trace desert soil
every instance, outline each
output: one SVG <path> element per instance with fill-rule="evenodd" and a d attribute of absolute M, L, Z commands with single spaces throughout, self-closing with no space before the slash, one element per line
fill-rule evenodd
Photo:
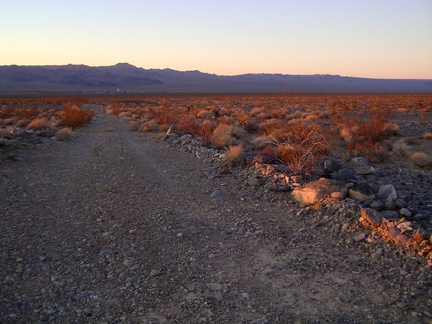
<path fill-rule="evenodd" d="M 212 165 L 149 135 L 138 136 L 128 130 L 127 122 L 104 114 L 100 111 L 92 123 L 75 131 L 73 139 L 68 142 L 45 141 L 42 145 L 18 151 L 19 159 L 0 163 L 1 292 L 0 323 L 34 323 L 38 322 L 91 323 L 193 323 L 206 322 L 229 323 L 298 323 L 319 322 L 346 323 L 432 323 L 432 291 L 430 270 L 421 257 L 407 253 L 398 248 L 349 239 L 348 234 L 333 229 L 332 219 L 323 215 L 321 211 L 306 210 L 291 200 L 288 193 L 263 193 L 263 188 L 249 187 L 233 175 L 221 173 Z M 371 255 L 370 250 L 380 251 Z"/>

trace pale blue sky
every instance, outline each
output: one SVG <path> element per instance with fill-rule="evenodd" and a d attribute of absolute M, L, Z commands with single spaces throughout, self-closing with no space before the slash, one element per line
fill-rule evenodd
<path fill-rule="evenodd" d="M 250 73 L 317 74 L 338 74 L 348 76 L 383 78 L 415 78 L 432 79 L 432 0 L 261 0 L 219 0 L 215 1 L 193 0 L 176 1 L 172 0 L 85 0 L 0 0 L 0 65 L 40 65 L 83 64 L 94 66 L 109 65 L 125 62 L 144 68 L 170 68 L 180 70 L 196 70 L 223 75 Z"/>

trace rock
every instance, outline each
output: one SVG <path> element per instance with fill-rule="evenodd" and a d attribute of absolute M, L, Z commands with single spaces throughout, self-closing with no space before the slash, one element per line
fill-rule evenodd
<path fill-rule="evenodd" d="M 355 168 L 356 173 L 359 175 L 374 175 L 375 173 L 375 168 L 371 167 L 373 166 L 366 165 L 364 166 L 362 166 Z"/>
<path fill-rule="evenodd" d="M 362 157 L 356 157 L 351 159 L 351 162 L 354 167 L 357 167 L 368 166 L 368 164 L 366 160 Z"/>
<path fill-rule="evenodd" d="M 288 192 L 293 190 L 290 186 L 286 185 L 271 183 L 269 183 L 265 185 L 265 189 L 270 190 L 268 191 L 281 192 Z"/>
<path fill-rule="evenodd" d="M 401 235 L 401 230 L 395 227 L 391 227 L 388 232 L 388 236 L 391 238 L 395 245 L 403 247 L 409 244 L 409 240 L 408 237 L 402 234 Z"/>
<path fill-rule="evenodd" d="M 375 202 L 371 203 L 370 207 L 378 211 L 380 211 L 384 209 L 385 209 L 385 203 L 384 203 L 381 201 L 373 201 Z"/>
<path fill-rule="evenodd" d="M 413 232 L 413 237 L 416 241 L 421 242 L 428 239 L 429 237 L 429 236 L 428 232 L 421 228 L 419 228 Z"/>
<path fill-rule="evenodd" d="M 224 197 L 228 195 L 229 195 L 229 193 L 221 189 L 219 189 L 215 191 L 209 196 L 212 198 L 219 198 Z"/>
<path fill-rule="evenodd" d="M 378 249 L 373 253 L 371 255 L 372 258 L 376 259 L 380 259 L 382 257 L 383 253 L 383 249 L 381 248 Z"/>
<path fill-rule="evenodd" d="M 160 275 L 162 273 L 158 270 L 154 269 L 152 269 L 150 273 L 150 276 L 153 277 Z"/>
<path fill-rule="evenodd" d="M 390 201 L 388 200 L 396 201 L 397 197 L 397 193 L 396 190 L 392 184 L 381 185 L 380 187 L 377 194 L 377 198 L 386 201 Z"/>
<path fill-rule="evenodd" d="M 185 134 L 181 136 L 178 140 L 178 141 L 181 145 L 185 145 L 190 143 L 192 140 L 192 135 L 188 134 Z"/>
<path fill-rule="evenodd" d="M 404 230 L 413 230 L 412 225 L 412 223 L 410 222 L 403 222 L 397 225 L 398 230 L 399 229 Z"/>
<path fill-rule="evenodd" d="M 266 269 L 262 272 L 264 276 L 265 275 L 267 277 L 269 277 L 273 275 L 274 271 L 273 269 L 269 268 L 267 269 Z"/>
<path fill-rule="evenodd" d="M 335 180 L 345 181 L 353 178 L 355 173 L 355 172 L 352 168 L 348 167 L 345 167 L 337 171 L 331 173 L 331 178 Z"/>
<path fill-rule="evenodd" d="M 127 258 L 123 261 L 123 265 L 128 266 L 126 267 L 130 267 L 132 266 L 134 261 L 133 258 L 129 258 L 131 257 Z"/>
<path fill-rule="evenodd" d="M 252 176 L 247 179 L 247 184 L 250 186 L 260 186 L 261 184 L 261 180 L 259 178 Z"/>
<path fill-rule="evenodd" d="M 360 233 L 360 234 L 353 236 L 352 239 L 354 242 L 360 242 L 364 240 L 365 240 L 365 239 L 367 235 L 366 233 Z"/>
<path fill-rule="evenodd" d="M 396 210 L 397 207 L 395 201 L 391 200 L 387 200 L 385 203 L 385 208 L 388 210 Z"/>
<path fill-rule="evenodd" d="M 294 199 L 300 203 L 307 205 L 313 204 L 322 198 L 326 196 L 331 196 L 335 192 L 341 192 L 346 189 L 344 185 L 338 181 L 322 178 L 320 179 L 309 183 L 303 186 L 294 189 L 292 194 Z"/>
<path fill-rule="evenodd" d="M 409 209 L 403 208 L 399 211 L 400 215 L 401 215 L 405 217 L 411 217 L 412 215 L 411 211 L 407 210 Z"/>
<path fill-rule="evenodd" d="M 179 130 L 176 124 L 172 124 L 174 125 L 171 125 L 169 129 L 167 130 L 166 135 L 167 138 L 170 136 L 179 134 Z"/>
<path fill-rule="evenodd" d="M 348 189 L 346 188 L 341 188 L 341 190 L 339 191 L 332 192 L 330 196 L 331 196 L 331 198 L 339 200 L 343 200 L 347 197 L 348 191 Z"/>
<path fill-rule="evenodd" d="M 389 219 L 395 219 L 393 220 L 399 219 L 399 215 L 396 211 L 390 210 L 384 210 L 380 212 L 380 216 L 381 214 L 382 218 Z"/>
<path fill-rule="evenodd" d="M 209 283 L 208 285 L 207 283 L 207 288 L 211 291 L 221 291 L 223 289 L 223 285 L 222 284 L 214 283 Z"/>
<path fill-rule="evenodd" d="M 342 168 L 342 165 L 338 162 L 332 159 L 328 159 L 324 161 L 324 172 L 329 173 L 335 172 L 336 171 Z"/>
<path fill-rule="evenodd" d="M 355 184 L 351 187 L 348 190 L 348 194 L 349 198 L 360 201 L 371 199 L 375 198 L 375 194 L 373 190 L 369 184 L 365 183 L 358 183 L 360 184 Z"/>
<path fill-rule="evenodd" d="M 373 209 L 369 208 L 363 208 L 365 209 L 361 209 L 361 215 L 363 218 L 365 220 L 370 224 L 376 227 L 380 226 L 382 222 L 382 218 L 379 212 Z"/>

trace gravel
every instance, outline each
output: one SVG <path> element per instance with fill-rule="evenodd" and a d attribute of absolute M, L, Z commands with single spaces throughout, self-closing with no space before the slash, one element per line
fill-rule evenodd
<path fill-rule="evenodd" d="M 259 186 L 251 186 L 233 172 L 221 172 L 213 165 L 149 135 L 135 136 L 124 121 L 101 113 L 99 108 L 99 114 L 90 125 L 76 130 L 72 142 L 45 141 L 43 145 L 17 150 L 16 155 L 23 158 L 0 163 L 1 251 L 0 281 L 2 285 L 0 304 L 0 323 L 60 322 L 151 323 L 217 322 L 236 323 L 327 322 L 350 323 L 432 323 L 432 285 L 430 269 L 422 258 L 381 242 L 358 224 L 358 206 L 348 199 L 326 212 L 303 207 L 292 201 L 288 193 L 268 191 Z"/>

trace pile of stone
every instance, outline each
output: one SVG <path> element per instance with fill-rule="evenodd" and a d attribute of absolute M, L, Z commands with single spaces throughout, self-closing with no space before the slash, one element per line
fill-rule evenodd
<path fill-rule="evenodd" d="M 391 181 L 392 177 L 387 176 L 379 169 L 372 166 L 362 157 L 356 157 L 347 162 L 342 162 L 335 159 L 327 159 L 317 173 L 320 178 L 312 181 L 308 181 L 300 175 L 290 174 L 286 166 L 263 163 L 254 157 L 250 158 L 249 168 L 243 170 L 246 185 L 253 187 L 261 187 L 267 191 L 290 192 L 294 200 L 306 207 L 311 205 L 316 210 L 332 210 L 331 206 L 339 206 L 341 202 L 348 200 L 358 206 L 358 213 L 357 218 L 362 225 L 372 231 L 372 235 L 377 235 L 387 242 L 427 257 L 432 261 L 432 231 L 430 215 L 415 213 L 409 209 L 406 201 L 400 197 L 392 183 L 380 184 L 384 181 Z M 223 164 L 224 156 L 224 151 L 205 147 L 201 141 L 188 134 L 182 135 L 170 132 L 165 135 L 165 140 L 172 145 L 176 145 L 183 151 L 189 152 L 200 158 L 212 163 Z"/>

